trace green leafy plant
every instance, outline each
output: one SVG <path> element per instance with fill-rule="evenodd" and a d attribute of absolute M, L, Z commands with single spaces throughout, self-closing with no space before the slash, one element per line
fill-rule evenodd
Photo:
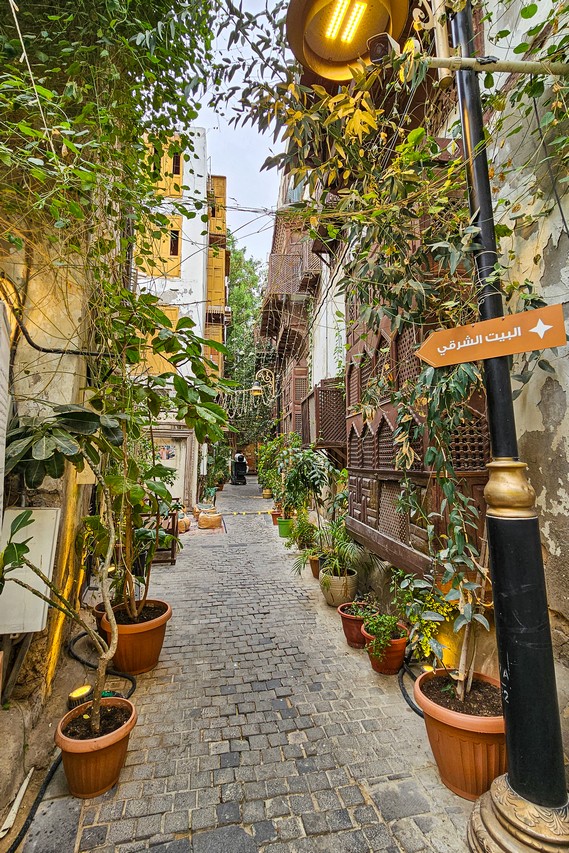
<path fill-rule="evenodd" d="M 298 512 L 296 517 L 293 521 L 290 535 L 285 543 L 285 547 L 290 548 L 295 546 L 301 551 L 313 550 L 316 546 L 318 527 L 313 523 L 309 519 L 307 510 L 303 508 Z"/>
<path fill-rule="evenodd" d="M 406 636 L 407 632 L 405 628 L 398 624 L 400 618 L 396 615 L 392 615 L 376 613 L 368 613 L 364 620 L 364 628 L 369 634 L 373 636 L 373 639 L 367 643 L 366 648 L 371 655 L 381 659 L 392 640 L 401 638 Z"/>

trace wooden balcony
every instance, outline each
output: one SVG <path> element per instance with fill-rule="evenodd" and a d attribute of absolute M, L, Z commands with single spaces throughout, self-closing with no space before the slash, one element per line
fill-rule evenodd
<path fill-rule="evenodd" d="M 345 450 L 346 446 L 345 405 L 344 391 L 338 378 L 324 379 L 316 386 L 312 390 L 302 402 L 302 437 L 304 446 L 312 445 L 318 448 Z"/>

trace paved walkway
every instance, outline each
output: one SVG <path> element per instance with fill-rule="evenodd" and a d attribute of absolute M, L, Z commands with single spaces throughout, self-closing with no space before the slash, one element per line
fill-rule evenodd
<path fill-rule="evenodd" d="M 465 828 L 471 806 L 440 785 L 422 722 L 403 701 L 396 678 L 373 674 L 365 653 L 346 646 L 337 613 L 326 605 L 309 571 L 300 579 L 290 573 L 294 555 L 285 549 L 268 515 L 234 516 L 230 512 L 268 510 L 254 481 L 243 487 L 226 487 L 217 504 L 225 514 L 226 533 L 205 531 L 183 537 L 185 545 L 175 566 L 153 569 L 153 594 L 171 601 L 174 611 L 158 669 L 139 678 L 134 700 L 140 714 L 119 785 L 103 797 L 83 803 L 75 853 L 92 850 L 107 853 L 152 849 L 178 853 L 281 853 L 394 851 L 465 851 Z"/>

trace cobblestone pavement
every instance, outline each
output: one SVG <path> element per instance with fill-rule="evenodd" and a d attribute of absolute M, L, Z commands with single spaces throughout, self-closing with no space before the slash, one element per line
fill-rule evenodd
<path fill-rule="evenodd" d="M 149 849 L 180 853 L 284 853 L 394 851 L 463 851 L 469 804 L 451 794 L 438 780 L 422 722 L 403 701 L 396 678 L 374 675 L 364 652 L 347 648 L 335 609 L 327 607 L 313 578 L 291 575 L 292 553 L 286 550 L 268 515 L 233 516 L 232 512 L 268 510 L 255 483 L 242 487 L 226 487 L 217 504 L 225 514 L 226 533 L 203 531 L 183 537 L 185 544 L 175 567 L 154 568 L 153 595 L 169 600 L 174 608 L 159 666 L 139 679 L 134 699 L 140 718 L 131 738 L 127 762 L 117 788 L 83 805 L 75 852 L 128 853 Z"/>

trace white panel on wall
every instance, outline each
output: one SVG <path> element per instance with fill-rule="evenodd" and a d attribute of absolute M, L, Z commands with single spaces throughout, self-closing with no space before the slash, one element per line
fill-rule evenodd
<path fill-rule="evenodd" d="M 8 573 L 4 589 L 0 595 L 0 634 L 41 631 L 46 626 L 48 605 L 34 594 L 7 579 L 16 577 L 44 594 L 49 595 L 49 589 L 27 566 Z M 51 580 L 52 577 L 60 512 L 59 508 L 42 508 L 33 508 L 33 523 L 19 531 L 14 537 L 14 541 L 21 542 L 31 537 L 27 559 L 36 566 Z M 23 510 L 18 507 L 9 507 L 5 511 L 0 539 L 0 549 L 4 548 L 8 540 L 12 522 Z"/>

